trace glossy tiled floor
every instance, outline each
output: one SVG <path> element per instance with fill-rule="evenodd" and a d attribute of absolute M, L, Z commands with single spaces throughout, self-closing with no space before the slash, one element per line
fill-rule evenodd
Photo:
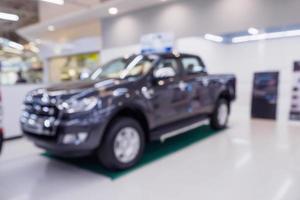
<path fill-rule="evenodd" d="M 234 111 L 230 124 L 230 128 L 223 132 L 188 147 L 176 153 L 138 169 L 120 178 L 113 181 L 105 177 L 59 162 L 47 159 L 39 155 L 41 151 L 23 139 L 6 143 L 4 151 L 0 158 L 0 200 L 71 200 L 126 199 L 134 200 L 149 199 L 170 199 L 175 200 L 179 199 L 232 200 L 300 200 L 300 126 L 296 124 L 269 122 L 271 121 L 249 120 L 246 116 L 242 117 Z"/>

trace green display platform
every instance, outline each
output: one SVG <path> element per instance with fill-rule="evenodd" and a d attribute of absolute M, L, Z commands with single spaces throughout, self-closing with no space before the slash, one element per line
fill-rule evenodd
<path fill-rule="evenodd" d="M 143 157 L 137 166 L 136 166 L 131 169 L 125 171 L 115 172 L 109 171 L 100 166 L 95 159 L 88 158 L 78 159 L 71 159 L 59 158 L 54 156 L 47 153 L 41 154 L 48 158 L 58 160 L 78 167 L 87 170 L 92 171 L 92 172 L 106 176 L 113 180 L 125 175 L 138 169 L 148 164 L 178 151 L 192 144 L 200 141 L 219 132 L 213 130 L 208 126 L 204 126 L 199 128 L 198 128 L 178 136 L 171 138 L 167 140 L 163 143 L 159 142 L 155 142 L 148 144 L 145 150 Z"/>

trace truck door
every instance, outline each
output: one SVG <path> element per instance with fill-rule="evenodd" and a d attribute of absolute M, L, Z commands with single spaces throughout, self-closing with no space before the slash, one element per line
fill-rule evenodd
<path fill-rule="evenodd" d="M 187 84 L 189 89 L 188 92 L 189 103 L 186 108 L 188 116 L 193 116 L 210 112 L 213 108 L 214 103 L 213 100 L 213 91 L 210 90 L 210 80 L 207 73 L 204 65 L 200 58 L 193 56 L 185 56 L 180 59 L 181 63 L 184 73 L 182 80 L 185 84 Z"/>
<path fill-rule="evenodd" d="M 182 114 L 186 108 L 187 95 L 180 89 L 181 69 L 177 58 L 163 58 L 154 69 L 153 74 L 153 82 L 152 87 L 153 97 L 150 101 L 153 107 L 153 111 L 154 121 L 156 126 L 165 125 L 169 123 L 175 122 L 175 121 L 180 119 L 184 116 Z"/>

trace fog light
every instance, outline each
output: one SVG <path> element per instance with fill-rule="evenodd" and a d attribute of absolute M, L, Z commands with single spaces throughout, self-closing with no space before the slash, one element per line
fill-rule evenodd
<path fill-rule="evenodd" d="M 84 132 L 80 133 L 78 133 L 78 139 L 80 142 L 81 143 L 86 141 L 88 134 Z"/>
<path fill-rule="evenodd" d="M 73 144 L 78 145 L 86 141 L 88 134 L 89 133 L 83 132 L 75 134 L 66 134 L 63 138 L 63 144 Z"/>
<path fill-rule="evenodd" d="M 76 137 L 77 139 L 76 134 L 66 134 L 63 138 L 63 143 L 66 144 L 74 144 L 76 141 Z"/>

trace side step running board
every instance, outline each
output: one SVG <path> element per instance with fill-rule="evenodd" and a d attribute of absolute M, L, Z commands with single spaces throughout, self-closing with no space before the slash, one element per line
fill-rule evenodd
<path fill-rule="evenodd" d="M 208 119 L 204 119 L 206 120 L 199 121 L 195 123 L 189 125 L 178 129 L 164 134 L 160 137 L 160 141 L 163 142 L 167 139 L 181 134 L 194 129 L 204 125 L 206 125 L 210 122 L 209 121 Z"/>

